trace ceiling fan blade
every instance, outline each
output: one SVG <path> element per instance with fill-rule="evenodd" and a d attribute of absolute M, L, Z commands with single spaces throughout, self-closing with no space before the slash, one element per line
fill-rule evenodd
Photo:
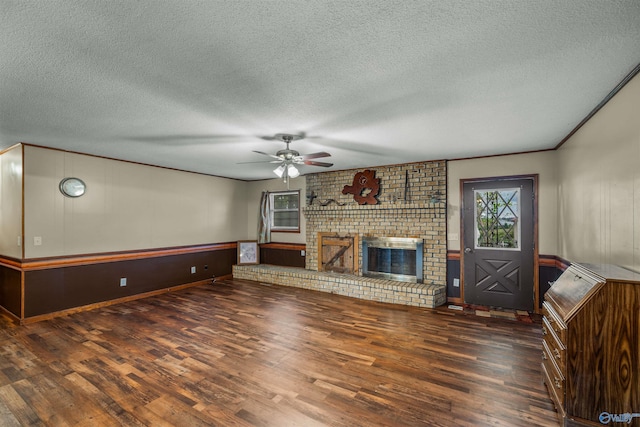
<path fill-rule="evenodd" d="M 270 154 L 264 152 L 253 150 L 253 152 L 270 157 L 277 159 L 281 161 L 284 160 L 280 157 L 272 154 Z"/>
<path fill-rule="evenodd" d="M 306 165 L 317 166 L 325 167 L 329 167 L 333 166 L 333 163 L 319 162 L 306 160 L 302 162 Z"/>
<path fill-rule="evenodd" d="M 318 153 L 313 153 L 307 154 L 300 156 L 303 160 L 316 159 L 314 158 L 330 157 L 331 155 L 332 154 L 325 152 L 316 152 Z"/>

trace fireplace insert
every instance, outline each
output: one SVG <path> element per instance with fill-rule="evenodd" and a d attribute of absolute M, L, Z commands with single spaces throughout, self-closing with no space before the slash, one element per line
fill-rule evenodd
<path fill-rule="evenodd" d="M 368 277 L 383 278 L 400 281 L 422 283 L 423 279 L 423 248 L 424 244 L 422 239 L 412 238 L 386 237 L 364 237 L 362 241 L 362 255 L 363 275 Z"/>

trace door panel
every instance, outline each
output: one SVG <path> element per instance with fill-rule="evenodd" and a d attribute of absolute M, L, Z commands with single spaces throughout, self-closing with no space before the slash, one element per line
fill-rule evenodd
<path fill-rule="evenodd" d="M 463 183 L 463 229 L 464 299 L 465 303 L 534 311 L 534 256 L 533 179 L 523 178 Z"/>

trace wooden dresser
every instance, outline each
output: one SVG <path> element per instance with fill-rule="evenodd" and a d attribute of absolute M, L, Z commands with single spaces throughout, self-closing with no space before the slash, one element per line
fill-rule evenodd
<path fill-rule="evenodd" d="M 640 426 L 640 274 L 612 265 L 574 264 L 568 268 L 546 293 L 543 305 L 543 333 L 542 366 L 544 381 L 555 404 L 563 426 L 627 425 Z"/>

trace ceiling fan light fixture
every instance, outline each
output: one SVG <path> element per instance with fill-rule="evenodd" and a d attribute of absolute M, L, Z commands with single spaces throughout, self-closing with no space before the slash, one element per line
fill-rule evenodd
<path fill-rule="evenodd" d="M 272 171 L 280 178 L 282 178 L 285 171 L 285 166 L 282 164 Z"/>
<path fill-rule="evenodd" d="M 287 175 L 292 178 L 295 178 L 299 176 L 300 174 L 300 173 L 296 167 L 292 164 L 289 164 L 287 168 Z"/>
<path fill-rule="evenodd" d="M 243 163 L 281 163 L 273 171 L 274 174 L 283 180 L 289 187 L 289 178 L 296 178 L 300 176 L 300 172 L 295 165 L 304 165 L 326 167 L 332 167 L 333 163 L 320 162 L 310 160 L 325 157 L 332 156 L 326 152 L 319 152 L 302 155 L 297 151 L 290 149 L 289 144 L 293 141 L 301 139 L 305 136 L 301 135 L 283 134 L 276 134 L 273 138 L 269 137 L 264 139 L 277 139 L 283 141 L 286 145 L 286 149 L 277 151 L 274 155 L 260 151 L 254 150 L 255 153 L 263 155 L 275 160 L 271 160 L 260 162 L 240 162 Z"/>

